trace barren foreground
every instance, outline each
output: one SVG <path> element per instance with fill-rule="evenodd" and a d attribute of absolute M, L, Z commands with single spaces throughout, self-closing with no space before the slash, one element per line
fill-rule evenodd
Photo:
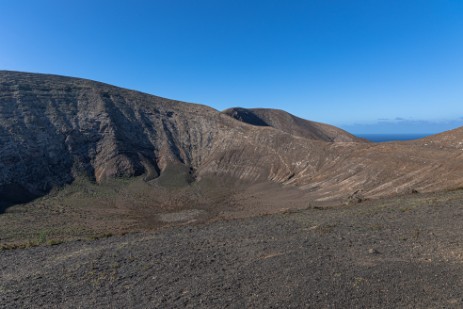
<path fill-rule="evenodd" d="M 361 203 L 353 206 L 332 207 L 328 208 L 316 207 L 242 219 L 211 221 L 164 227 L 156 231 L 135 233 L 96 240 L 71 241 L 52 246 L 41 246 L 24 249 L 5 250 L 0 252 L 0 306 L 6 308 L 62 307 L 79 308 L 177 308 L 181 307 L 196 308 L 293 308 L 297 307 L 328 308 L 463 308 L 463 225 L 463 192 L 456 191 L 439 194 L 413 194 L 405 197 Z"/>

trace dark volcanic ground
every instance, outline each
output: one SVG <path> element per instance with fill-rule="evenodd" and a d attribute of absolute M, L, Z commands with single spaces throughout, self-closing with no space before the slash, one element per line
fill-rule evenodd
<path fill-rule="evenodd" d="M 463 192 L 456 191 L 443 194 L 426 195 L 416 194 L 405 197 L 332 208 L 314 208 L 251 218 L 164 228 L 157 231 L 131 234 L 92 241 L 74 241 L 52 246 L 0 251 L 0 307 L 5 308 L 96 308 L 302 308 L 463 308 L 463 248 L 462 244 Z"/>

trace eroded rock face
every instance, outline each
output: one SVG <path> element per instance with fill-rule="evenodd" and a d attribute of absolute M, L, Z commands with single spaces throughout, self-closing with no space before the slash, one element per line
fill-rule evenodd
<path fill-rule="evenodd" d="M 54 187 L 71 182 L 77 177 L 87 177 L 99 182 L 112 177 L 129 177 L 143 175 L 148 181 L 166 173 L 185 173 L 193 180 L 200 180 L 205 177 L 228 178 L 253 182 L 268 181 L 298 186 L 320 200 L 345 198 L 359 189 L 366 198 L 405 192 L 412 187 L 422 192 L 462 186 L 461 150 L 457 147 L 444 149 L 413 143 L 368 144 L 335 127 L 307 121 L 281 111 L 267 110 L 246 110 L 246 119 L 241 111 L 236 109 L 221 113 L 206 106 L 175 101 L 87 80 L 47 75 L 0 71 L 0 199 L 11 199 L 5 192 L 10 188 L 35 196 L 44 194 Z"/>
<path fill-rule="evenodd" d="M 204 151 L 208 150 L 219 121 L 216 111 L 203 106 L 181 103 L 84 80 L 44 75 L 8 72 L 1 72 L 0 79 L 0 184 L 16 184 L 24 186 L 32 192 L 39 194 L 54 186 L 69 182 L 81 174 L 101 181 L 108 177 L 123 176 L 127 177 L 145 174 L 147 178 L 155 178 L 166 165 L 172 162 L 194 166 L 200 159 L 195 150 L 200 148 Z"/>

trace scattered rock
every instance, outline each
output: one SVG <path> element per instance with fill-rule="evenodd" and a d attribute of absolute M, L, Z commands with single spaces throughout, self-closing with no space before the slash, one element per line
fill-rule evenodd
<path fill-rule="evenodd" d="M 355 192 L 348 196 L 347 200 L 347 204 L 355 204 L 360 203 L 366 200 L 363 194 L 360 193 L 360 190 L 355 191 Z"/>

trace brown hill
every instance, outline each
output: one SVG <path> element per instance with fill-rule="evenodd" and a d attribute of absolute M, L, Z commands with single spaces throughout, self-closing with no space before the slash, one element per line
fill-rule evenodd
<path fill-rule="evenodd" d="M 269 126 L 287 133 L 297 136 L 329 142 L 364 142 L 364 140 L 356 137 L 353 135 L 343 130 L 333 126 L 321 123 L 306 120 L 295 116 L 282 110 L 257 108 L 255 109 L 235 108 L 231 108 L 223 111 L 223 113 L 243 122 L 257 126 Z"/>
<path fill-rule="evenodd" d="M 463 127 L 459 128 L 434 135 L 415 141 L 415 144 L 424 146 L 428 147 L 451 148 L 456 149 L 463 150 Z"/>
<path fill-rule="evenodd" d="M 54 187 L 59 187 L 81 176 L 100 182 L 108 178 L 144 175 L 147 181 L 159 176 L 181 178 L 187 181 L 207 175 L 253 181 L 271 180 L 281 182 L 292 176 L 290 156 L 281 157 L 275 153 L 279 147 L 287 147 L 295 137 L 271 128 L 252 127 L 238 122 L 206 106 L 183 103 L 87 80 L 48 75 L 11 72 L 0 72 L 0 141 L 2 145 L 0 160 L 0 189 L 3 199 L 13 199 L 44 194 Z M 316 148 L 323 152 L 324 145 Z M 312 141 L 302 141 L 309 146 Z"/>
<path fill-rule="evenodd" d="M 265 110 L 250 110 L 244 114 L 239 111 L 237 115 L 249 115 L 252 119 L 234 116 L 235 109 L 224 114 L 206 106 L 175 101 L 87 80 L 57 76 L 1 71 L 0 77 L 0 200 L 13 203 L 28 200 L 82 177 L 101 183 L 112 178 L 143 176 L 145 180 L 176 186 L 190 183 L 227 182 L 224 190 L 243 183 L 253 184 L 270 183 L 296 186 L 303 200 L 355 200 L 365 197 L 377 197 L 411 191 L 432 191 L 460 187 L 463 183 L 461 149 L 434 147 L 413 143 L 370 144 L 362 142 L 340 129 L 303 120 L 281 111 Z M 343 144 L 330 141 L 351 141 Z M 261 192 L 270 188 L 260 187 Z"/>

